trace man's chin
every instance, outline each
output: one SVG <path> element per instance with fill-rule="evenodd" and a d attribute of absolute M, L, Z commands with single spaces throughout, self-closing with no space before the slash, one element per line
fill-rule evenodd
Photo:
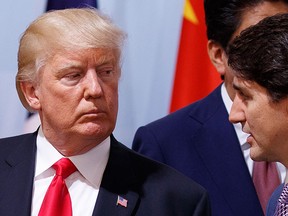
<path fill-rule="evenodd" d="M 255 149 L 251 148 L 250 151 L 250 156 L 253 161 L 259 161 L 257 162 L 262 161 L 266 161 L 267 159 L 267 158 L 263 153 L 262 151 L 257 148 Z"/>
<path fill-rule="evenodd" d="M 269 160 L 267 159 L 268 158 L 262 155 L 250 155 L 251 159 L 254 161 L 260 162 L 263 161 L 268 161 L 269 163 Z"/>

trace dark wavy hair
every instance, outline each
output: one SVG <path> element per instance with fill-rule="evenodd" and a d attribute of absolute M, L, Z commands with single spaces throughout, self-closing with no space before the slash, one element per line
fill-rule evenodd
<path fill-rule="evenodd" d="M 242 12 L 247 9 L 252 8 L 264 2 L 283 2 L 288 4 L 288 0 L 204 0 L 205 17 L 207 29 L 207 36 L 209 40 L 212 40 L 220 44 L 225 51 L 228 45 L 231 40 L 232 36 L 240 25 L 241 21 Z"/>
<path fill-rule="evenodd" d="M 273 102 L 277 102 L 282 99 L 287 98 L 288 94 L 288 13 L 283 14 L 278 14 L 264 19 L 254 26 L 252 26 L 245 30 L 229 45 L 227 50 L 229 66 L 233 69 L 235 75 L 249 81 L 255 82 L 266 89 L 270 96 Z"/>

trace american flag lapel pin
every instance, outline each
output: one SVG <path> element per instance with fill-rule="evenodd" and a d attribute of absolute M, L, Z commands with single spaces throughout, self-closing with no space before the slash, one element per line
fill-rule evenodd
<path fill-rule="evenodd" d="M 128 204 L 128 200 L 123 198 L 124 197 L 122 197 L 118 195 L 117 201 L 116 205 L 119 205 L 123 207 L 127 207 Z"/>

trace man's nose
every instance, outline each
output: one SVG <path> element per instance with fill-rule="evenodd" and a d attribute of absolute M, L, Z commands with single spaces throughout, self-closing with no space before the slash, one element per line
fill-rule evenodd
<path fill-rule="evenodd" d="M 245 121 L 245 114 L 243 108 L 243 103 L 237 95 L 237 93 L 234 98 L 231 110 L 229 116 L 229 121 L 232 123 L 240 123 Z"/>
<path fill-rule="evenodd" d="M 97 98 L 102 96 L 103 92 L 102 85 L 101 81 L 97 75 L 96 71 L 94 70 L 89 70 L 86 75 L 84 83 L 84 97 L 85 99 L 92 98 Z"/>

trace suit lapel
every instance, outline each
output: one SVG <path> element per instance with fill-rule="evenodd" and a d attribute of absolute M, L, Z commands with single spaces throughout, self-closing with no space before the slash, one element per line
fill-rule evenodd
<path fill-rule="evenodd" d="M 1 193 L 0 202 L 0 212 L 6 212 L 5 216 L 6 215 L 27 215 L 27 216 L 31 214 L 31 205 L 32 195 L 33 181 L 35 166 L 36 140 L 36 133 L 34 134 L 27 135 L 15 138 L 14 137 L 10 145 L 17 143 L 11 154 L 8 154 L 5 160 L 4 167 L 1 168 L 0 175 L 0 179 L 4 179 L 1 183 L 0 189 Z"/>
<path fill-rule="evenodd" d="M 228 204 L 234 209 L 239 209 L 238 213 L 245 210 L 247 212 L 254 212 L 260 210 L 260 204 L 247 166 L 235 131 L 233 126 L 228 119 L 228 114 L 220 95 L 220 88 L 218 88 L 214 94 L 210 96 L 209 104 L 208 102 L 204 107 L 210 109 L 208 116 L 204 117 L 199 114 L 198 116 L 202 126 L 198 131 L 197 135 L 198 139 L 192 138 L 195 145 L 192 146 L 197 149 L 197 151 L 210 174 L 217 187 Z M 238 197 L 234 196 L 238 193 Z M 203 113 L 208 111 L 206 109 Z M 256 207 L 258 204 L 259 208 Z M 234 201 L 238 199 L 239 201 Z"/>
<path fill-rule="evenodd" d="M 94 216 L 99 215 L 118 215 L 120 216 L 131 215 L 136 205 L 139 200 L 139 195 L 137 192 L 137 181 L 133 169 L 131 165 L 132 162 L 128 152 L 125 147 L 118 143 L 112 135 L 111 137 L 111 146 L 109 158 L 103 177 L 100 188 L 97 200 L 93 214 Z M 128 201 L 127 207 L 122 206 L 117 204 L 118 195 Z"/>

